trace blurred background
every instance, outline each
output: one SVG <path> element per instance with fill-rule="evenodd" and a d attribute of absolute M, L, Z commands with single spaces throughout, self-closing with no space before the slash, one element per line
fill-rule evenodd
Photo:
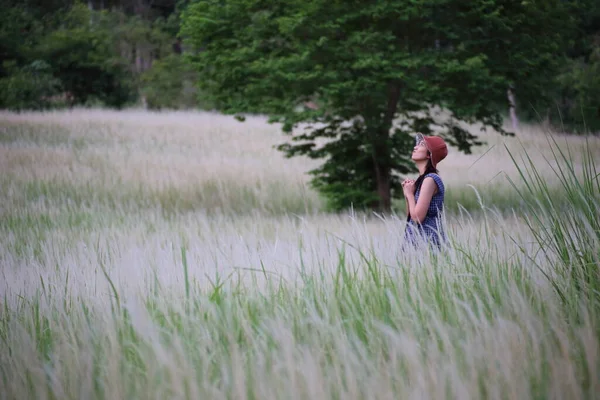
<path fill-rule="evenodd" d="M 153 109 L 212 108 L 213 104 L 198 91 L 196 83 L 206 77 L 183 60 L 182 55 L 186 53 L 185 36 L 181 34 L 182 17 L 193 0 L 0 0 L 0 108 L 15 110 L 71 107 L 77 105 L 112 107 L 120 108 L 135 105 Z M 517 24 L 530 23 L 535 31 L 536 24 L 547 41 L 552 41 L 557 26 L 566 28 L 560 32 L 564 45 L 547 48 L 542 56 L 545 64 L 556 63 L 550 76 L 531 76 L 531 79 L 543 79 L 545 93 L 539 93 L 539 100 L 519 103 L 518 117 L 525 120 L 546 121 L 556 126 L 565 126 L 572 130 L 600 130 L 600 4 L 594 0 L 553 2 L 492 2 L 495 9 L 511 9 L 511 3 L 527 4 L 537 9 L 536 14 L 522 14 L 524 18 L 538 18 L 533 21 L 518 20 L 518 12 L 514 17 Z M 568 14 L 560 14 L 561 23 L 553 27 L 544 24 L 545 15 L 552 12 L 555 3 L 568 8 Z M 433 5 L 449 13 L 460 12 L 448 9 L 454 4 Z M 361 8 L 361 2 L 350 2 L 347 6 Z M 383 13 L 391 6 L 385 2 L 380 6 Z M 529 55 L 532 59 L 541 57 L 532 49 Z M 509 47 L 510 38 L 498 38 Z M 527 35 L 520 35 L 516 40 L 523 41 Z M 420 38 L 407 37 L 414 43 Z M 423 34 L 416 29 L 413 34 Z"/>

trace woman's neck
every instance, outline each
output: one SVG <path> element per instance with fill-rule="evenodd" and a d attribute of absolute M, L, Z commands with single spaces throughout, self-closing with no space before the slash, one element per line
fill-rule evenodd
<path fill-rule="evenodd" d="M 417 162 L 417 166 L 419 171 L 419 175 L 423 175 L 425 173 L 427 166 L 427 162 Z"/>

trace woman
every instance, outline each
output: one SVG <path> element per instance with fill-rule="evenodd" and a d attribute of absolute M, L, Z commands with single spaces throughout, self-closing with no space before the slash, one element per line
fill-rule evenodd
<path fill-rule="evenodd" d="M 407 225 L 404 239 L 412 244 L 417 244 L 421 239 L 439 248 L 445 239 L 445 234 L 441 219 L 443 210 L 445 187 L 436 169 L 439 162 L 443 160 L 448 154 L 447 145 L 441 137 L 418 134 L 416 138 L 416 144 L 412 154 L 412 158 L 419 170 L 420 175 L 417 180 L 405 179 L 402 184 L 407 207 Z"/>

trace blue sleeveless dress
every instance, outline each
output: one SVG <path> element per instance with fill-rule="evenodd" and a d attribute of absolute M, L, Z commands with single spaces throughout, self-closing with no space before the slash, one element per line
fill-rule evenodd
<path fill-rule="evenodd" d="M 438 191 L 432 198 L 425 218 L 420 225 L 411 219 L 407 224 L 405 232 L 405 241 L 414 244 L 418 243 L 416 239 L 423 240 L 439 248 L 446 239 L 445 231 L 443 225 L 441 217 L 443 212 L 445 188 L 441 178 L 436 173 L 430 173 L 425 176 L 433 178 L 438 187 Z M 417 202 L 420 194 L 420 187 L 415 193 L 415 199 Z"/>

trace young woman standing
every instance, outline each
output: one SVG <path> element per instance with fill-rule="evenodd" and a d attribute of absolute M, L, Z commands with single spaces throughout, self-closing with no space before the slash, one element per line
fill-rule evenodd
<path fill-rule="evenodd" d="M 412 154 L 412 158 L 419 170 L 420 175 L 417 180 L 405 179 L 402 184 L 407 207 L 407 225 L 405 233 L 405 240 L 413 245 L 422 240 L 439 248 L 446 237 L 441 218 L 443 210 L 445 189 L 443 182 L 436 169 L 439 162 L 443 160 L 448 154 L 447 145 L 441 137 L 418 134 L 416 138 L 416 144 Z"/>

